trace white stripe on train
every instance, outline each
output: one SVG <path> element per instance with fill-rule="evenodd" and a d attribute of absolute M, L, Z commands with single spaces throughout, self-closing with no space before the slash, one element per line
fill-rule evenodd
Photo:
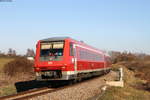
<path fill-rule="evenodd" d="M 111 69 L 109 68 L 100 68 L 102 69 L 97 69 L 87 70 L 83 70 L 71 71 L 62 71 L 62 75 L 71 75 L 79 73 L 84 73 L 93 72 L 106 70 Z"/>

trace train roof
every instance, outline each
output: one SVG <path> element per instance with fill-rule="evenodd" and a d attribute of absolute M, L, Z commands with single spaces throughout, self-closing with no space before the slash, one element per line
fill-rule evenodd
<path fill-rule="evenodd" d="M 69 37 L 50 37 L 52 38 L 48 38 L 40 40 L 42 42 L 55 41 L 62 41 L 60 40 L 64 41 L 66 39 L 71 39 L 76 41 L 87 46 L 88 46 L 101 52 L 103 52 L 103 51 L 89 45 L 81 41 L 78 41 Z"/>
<path fill-rule="evenodd" d="M 62 39 L 62 41 L 71 37 L 50 37 L 52 38 L 47 38 L 39 41 L 45 42 L 43 41 L 61 41 Z"/>

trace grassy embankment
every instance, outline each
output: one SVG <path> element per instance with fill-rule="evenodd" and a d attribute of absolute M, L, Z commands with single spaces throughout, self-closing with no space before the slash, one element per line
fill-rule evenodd
<path fill-rule="evenodd" d="M 16 93 L 16 90 L 14 84 L 9 84 L 8 80 L 6 80 L 6 78 L 4 76 L 4 72 L 3 71 L 4 65 L 8 63 L 9 62 L 14 60 L 14 58 L 10 57 L 0 57 L 0 96 L 3 96 Z"/>
<path fill-rule="evenodd" d="M 124 71 L 124 76 L 125 74 L 124 78 L 125 86 L 122 88 L 116 87 L 112 87 L 105 91 L 107 92 L 98 100 L 149 100 L 150 98 L 150 92 L 146 91 L 147 90 L 140 89 L 136 86 L 139 84 L 143 84 L 147 81 L 144 80 L 141 80 L 141 79 L 134 76 L 135 74 L 135 73 L 129 70 L 124 66 L 120 65 L 115 65 L 113 66 L 123 67 Z"/>
<path fill-rule="evenodd" d="M 11 57 L 5 56 L 7 57 L 0 57 L 0 96 L 3 96 L 13 94 L 17 92 L 16 89 L 16 88 L 14 84 L 18 82 L 33 80 L 34 78 L 33 66 L 33 62 L 27 60 L 26 58 L 22 57 Z"/>
<path fill-rule="evenodd" d="M 119 67 L 123 67 L 124 71 L 124 78 L 125 86 L 122 88 L 112 87 L 106 91 L 106 93 L 98 100 L 150 100 L 150 56 L 144 55 L 146 56 L 138 56 L 134 54 L 120 53 L 120 54 L 116 56 L 113 60 L 115 61 L 115 65 L 114 63 L 113 68 Z"/>

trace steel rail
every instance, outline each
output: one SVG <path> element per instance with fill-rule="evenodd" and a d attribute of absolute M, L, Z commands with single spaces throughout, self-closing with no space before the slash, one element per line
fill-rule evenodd
<path fill-rule="evenodd" d="M 44 87 L 46 88 L 41 88 L 33 90 L 22 92 L 12 95 L 1 97 L 0 96 L 0 100 L 21 100 L 29 98 L 34 97 L 38 95 L 38 96 L 41 95 L 48 93 L 50 93 L 56 91 L 56 89 L 50 88 Z"/>

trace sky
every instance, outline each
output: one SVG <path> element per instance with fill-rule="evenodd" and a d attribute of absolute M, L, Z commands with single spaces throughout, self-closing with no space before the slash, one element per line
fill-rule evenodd
<path fill-rule="evenodd" d="M 52 37 L 63 36 L 68 36 L 73 38 L 77 40 L 81 40 L 90 45 L 99 49 L 109 51 L 111 50 L 116 51 L 126 51 L 133 52 L 146 53 L 150 54 L 150 45 L 149 47 L 150 39 L 150 0 L 0 0 L 0 51 L 4 52 L 8 52 L 8 48 L 12 48 L 16 50 L 18 54 L 25 54 L 28 47 L 35 50 L 36 42 L 41 39 Z M 11 2 L 3 2 L 5 1 L 13 1 Z"/>

